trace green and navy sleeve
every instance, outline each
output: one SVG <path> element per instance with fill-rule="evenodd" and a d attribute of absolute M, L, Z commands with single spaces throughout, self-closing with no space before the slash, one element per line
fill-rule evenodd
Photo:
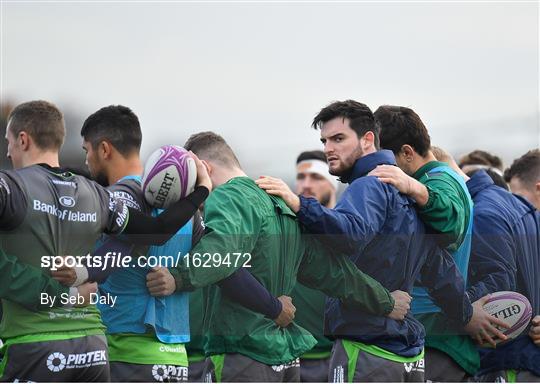
<path fill-rule="evenodd" d="M 298 276 L 298 281 L 305 286 L 322 291 L 329 296 L 339 298 L 346 304 L 357 308 L 372 315 L 381 316 L 389 314 L 394 309 L 394 300 L 389 291 L 376 280 L 361 271 L 345 256 L 333 256 L 319 243 L 311 239 L 306 239 L 306 252 L 299 269 Z"/>
<path fill-rule="evenodd" d="M 25 264 L 19 261 L 16 256 L 6 254 L 0 249 L 0 274 L 2 281 L 0 285 L 0 298 L 19 304 L 27 309 L 35 311 L 49 306 L 42 306 L 40 298 L 42 293 L 52 296 L 58 296 L 69 293 L 69 288 L 63 286 L 48 275 L 44 273 L 38 268 Z M 60 300 L 56 300 L 55 303 L 60 303 Z"/>
<path fill-rule="evenodd" d="M 442 172 L 435 176 L 429 175 L 418 180 L 427 187 L 429 198 L 427 204 L 422 207 L 418 207 L 418 212 L 420 217 L 425 224 L 437 233 L 442 235 L 439 244 L 457 249 L 461 243 L 467 228 L 469 212 L 470 211 L 469 202 L 464 194 L 460 193 L 455 181 L 448 175 Z"/>

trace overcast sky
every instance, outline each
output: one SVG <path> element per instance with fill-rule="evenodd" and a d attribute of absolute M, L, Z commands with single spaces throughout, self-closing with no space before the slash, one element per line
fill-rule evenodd
<path fill-rule="evenodd" d="M 308 127 L 320 108 L 332 101 L 352 98 L 367 104 L 374 110 L 381 104 L 406 105 L 417 111 L 430 131 L 433 142 L 457 154 L 478 148 L 496 151 L 508 161 L 539 145 L 538 28 L 538 3 L 206 3 L 24 3 L 3 1 L 2 6 L 1 98 L 16 103 L 38 98 L 53 101 L 62 108 L 74 110 L 82 119 L 101 107 L 111 104 L 123 104 L 132 108 L 140 118 L 144 133 L 143 156 L 147 155 L 161 143 L 182 144 L 190 134 L 204 130 L 215 130 L 229 140 L 250 175 L 270 173 L 289 178 L 293 175 L 295 157 L 301 150 L 319 148 L 318 133 Z M 72 135 L 77 135 L 82 121 L 70 127 Z"/>

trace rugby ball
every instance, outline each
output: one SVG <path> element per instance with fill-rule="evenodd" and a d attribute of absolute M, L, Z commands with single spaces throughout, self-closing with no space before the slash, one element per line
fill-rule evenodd
<path fill-rule="evenodd" d="M 185 149 L 179 146 L 171 145 L 165 145 L 153 152 L 148 159 L 145 165 L 142 180 L 142 187 L 146 201 L 152 206 L 156 208 L 165 209 L 182 198 L 188 195 L 194 190 L 197 177 L 196 165 L 194 160 Z"/>
<path fill-rule="evenodd" d="M 486 312 L 495 317 L 507 323 L 511 327 L 508 329 L 504 329 L 497 327 L 502 333 L 508 337 L 507 341 L 514 339 L 520 335 L 528 326 L 532 317 L 532 308 L 528 299 L 520 293 L 509 291 L 501 291 L 492 294 L 483 307 Z M 496 345 L 504 341 L 496 339 Z M 483 347 L 492 347 L 484 343 Z"/>

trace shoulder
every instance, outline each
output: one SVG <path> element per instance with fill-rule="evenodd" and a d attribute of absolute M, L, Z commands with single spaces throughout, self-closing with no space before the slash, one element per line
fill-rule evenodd
<path fill-rule="evenodd" d="M 392 185 L 381 182 L 377 177 L 371 176 L 364 176 L 354 181 L 346 190 L 343 195 L 344 198 L 353 200 L 354 201 L 367 204 L 370 203 L 379 203 L 392 204 L 397 203 L 401 205 L 408 204 L 408 200 L 406 196 L 399 193 L 399 191 Z"/>
<path fill-rule="evenodd" d="M 353 193 L 351 192 L 360 193 L 364 193 L 385 194 L 386 192 L 385 184 L 380 181 L 377 177 L 371 176 L 365 176 L 357 179 L 352 182 L 347 189 L 346 192 Z"/>
<path fill-rule="evenodd" d="M 147 211 L 151 209 L 146 202 L 142 189 L 139 182 L 135 180 L 122 180 L 106 188 L 111 192 L 111 193 L 114 198 L 122 200 L 128 207 L 142 211 Z"/>

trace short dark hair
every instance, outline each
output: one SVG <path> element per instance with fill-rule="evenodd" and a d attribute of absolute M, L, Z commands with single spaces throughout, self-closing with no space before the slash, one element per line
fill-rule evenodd
<path fill-rule="evenodd" d="M 99 110 L 88 117 L 83 124 L 81 131 L 81 135 L 86 141 L 90 142 L 93 148 L 103 141 L 107 141 L 111 143 L 115 149 L 124 156 L 132 155 L 134 152 L 139 153 L 142 140 L 142 134 L 138 118 L 130 108 L 120 105 L 110 105 Z"/>
<path fill-rule="evenodd" d="M 499 174 L 495 172 L 492 168 L 484 169 L 484 170 L 490 177 L 493 180 L 494 184 L 508 191 L 509 191 L 509 188 L 503 177 Z M 482 169 L 474 169 L 465 173 L 467 176 L 471 177 Z"/>
<path fill-rule="evenodd" d="M 385 105 L 379 107 L 374 114 L 376 122 L 380 127 L 381 148 L 391 150 L 396 154 L 400 152 L 403 145 L 410 145 L 417 153 L 423 157 L 427 155 L 431 145 L 428 131 L 418 115 L 411 109 L 406 107 Z"/>
<path fill-rule="evenodd" d="M 504 171 L 504 178 L 508 183 L 512 178 L 516 177 L 523 183 L 530 186 L 540 181 L 540 149 L 535 149 L 529 151 L 519 158 L 515 160 L 509 168 Z"/>
<path fill-rule="evenodd" d="M 14 136 L 18 136 L 20 132 L 26 132 L 32 139 L 35 143 L 37 147 L 43 150 L 51 150 L 56 151 L 60 150 L 65 138 L 65 125 L 63 115 L 59 109 L 53 104 L 49 102 L 41 100 L 37 100 L 20 104 L 12 110 L 8 117 L 9 129 Z"/>
<path fill-rule="evenodd" d="M 501 158 L 486 151 L 480 150 L 475 150 L 463 156 L 462 156 L 459 162 L 459 167 L 462 168 L 467 165 L 484 165 L 500 169 L 502 172 L 503 168 L 503 163 Z"/>
<path fill-rule="evenodd" d="M 222 136 L 210 131 L 205 131 L 190 136 L 186 142 L 184 148 L 191 151 L 201 158 L 218 162 L 226 166 L 232 166 L 241 167 L 240 163 L 232 149 L 223 138 Z"/>
<path fill-rule="evenodd" d="M 374 143 L 376 148 L 379 149 L 379 128 L 376 126 L 373 114 L 370 108 L 365 104 L 352 100 L 348 100 L 344 101 L 336 101 L 325 107 L 317 114 L 313 120 L 312 125 L 313 129 L 320 129 L 324 123 L 325 123 L 336 118 L 348 119 L 350 128 L 357 133 L 358 138 L 360 138 L 368 132 L 373 132 L 375 138 Z"/>
<path fill-rule="evenodd" d="M 297 157 L 296 164 L 306 160 L 318 160 L 322 161 L 326 163 L 327 161 L 326 156 L 323 151 L 319 150 L 313 150 L 311 151 L 305 151 L 303 152 Z"/>

